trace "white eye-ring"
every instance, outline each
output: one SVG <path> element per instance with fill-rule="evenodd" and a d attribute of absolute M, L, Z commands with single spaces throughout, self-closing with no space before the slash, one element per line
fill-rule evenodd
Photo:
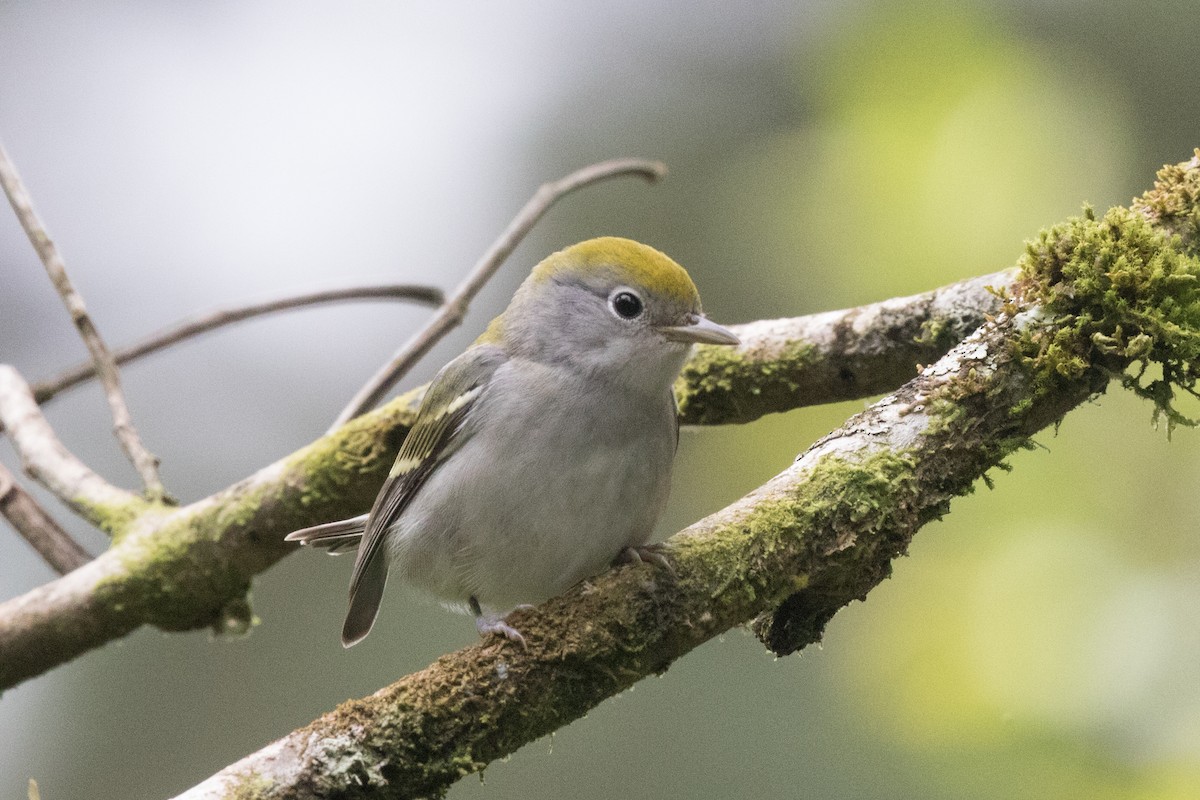
<path fill-rule="evenodd" d="M 619 288 L 612 293 L 609 298 L 609 305 L 614 314 L 623 319 L 630 320 L 635 319 L 644 312 L 644 304 L 641 298 L 634 292 L 627 288 Z"/>

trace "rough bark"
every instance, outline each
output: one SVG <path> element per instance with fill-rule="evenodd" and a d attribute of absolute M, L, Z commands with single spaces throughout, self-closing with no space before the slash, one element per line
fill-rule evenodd
<path fill-rule="evenodd" d="M 737 502 L 669 539 L 674 574 L 646 565 L 614 569 L 515 619 L 529 646 L 487 643 L 457 651 L 370 697 L 348 703 L 195 787 L 181 798 L 389 798 L 439 796 L 457 779 L 564 725 L 644 677 L 664 671 L 676 659 L 718 634 L 764 615 L 759 630 L 773 650 L 787 653 L 819 638 L 825 622 L 842 606 L 864 595 L 890 573 L 890 561 L 903 552 L 916 529 L 947 511 L 949 501 L 1016 447 L 1093 393 L 1088 382 L 1071 382 L 1013 414 L 1011 408 L 1030 395 L 1030 374 L 1011 353 L 1012 319 L 982 329 L 893 395 L 886 397 L 813 446 L 781 474 Z"/>
<path fill-rule="evenodd" d="M 817 639 L 830 615 L 880 582 L 918 528 L 946 512 L 950 501 L 1040 430 L 1116 378 L 1176 423 L 1188 422 L 1172 406 L 1176 388 L 1193 392 L 1200 373 L 1200 264 L 1194 254 L 1200 223 L 1200 153 L 1190 161 L 1162 170 L 1154 190 L 1135 201 L 1134 210 L 1114 209 L 1098 220 L 1091 212 L 1041 233 L 1014 272 L 997 277 L 994 294 L 975 286 L 976 304 L 964 299 L 937 313 L 933 302 L 916 302 L 917 327 L 889 322 L 892 313 L 842 312 L 826 347 L 805 321 L 793 327 L 808 339 L 779 342 L 787 323 L 757 323 L 741 328 L 747 342 L 732 358 L 717 359 L 702 349 L 681 381 L 685 421 L 740 421 L 814 401 L 870 394 L 866 381 L 816 380 L 824 388 L 808 394 L 799 382 L 823 356 L 854 364 L 856 338 L 871 339 L 870 320 L 895 333 L 881 337 L 898 363 L 924 359 L 911 347 L 979 322 L 983 325 L 908 383 L 817 443 L 780 474 L 741 500 L 671 538 L 673 573 L 643 565 L 612 570 L 517 618 L 529 649 L 491 643 L 458 651 L 364 700 L 352 701 L 189 791 L 187 797 L 398 797 L 440 795 L 454 780 L 585 713 L 588 709 L 732 626 L 750 622 L 773 650 L 784 654 Z M 368 505 L 412 416 L 415 392 L 206 500 L 175 510 L 156 505 L 106 520 L 115 542 L 107 553 L 63 578 L 0 606 L 0 687 L 9 686 L 146 623 L 174 631 L 207 625 L 237 630 L 250 618 L 244 595 L 251 578 L 288 552 L 280 537 L 293 527 L 360 511 Z"/>
<path fill-rule="evenodd" d="M 290 530 L 367 510 L 412 419 L 423 389 L 417 389 L 212 497 L 178 509 L 147 505 L 128 494 L 80 505 L 89 518 L 114 534 L 114 546 L 81 569 L 0 605 L 0 689 L 10 687 L 149 623 L 167 631 L 209 627 L 238 631 L 251 614 L 244 596 L 253 577 L 296 548 L 281 541 Z M 928 293 L 847 310 L 733 327 L 744 337 L 744 346 L 734 349 L 701 347 L 678 384 L 682 421 L 715 424 L 886 390 L 885 375 L 897 384 L 954 337 L 962 338 L 1000 305 L 985 285 L 1008 286 L 1015 272 L 967 281 Z M 853 382 L 820 380 L 844 367 L 874 377 Z M 786 352 L 804 351 L 801 361 L 787 357 Z"/>
<path fill-rule="evenodd" d="M 612 570 L 515 619 L 529 647 L 491 642 L 458 651 L 364 699 L 349 702 L 187 791 L 182 798 L 376 798 L 440 796 L 457 779 L 559 727 L 728 628 L 757 619 L 755 629 L 773 651 L 786 654 L 820 638 L 824 625 L 837 610 L 879 584 L 920 526 L 947 513 L 950 502 L 1040 431 L 1117 378 L 1174 419 L 1173 386 L 1193 391 L 1200 368 L 1200 263 L 1194 252 L 1196 240 L 1144 213 L 1115 208 L 1099 220 L 1091 213 L 1044 232 L 1022 259 L 1020 276 L 1005 295 L 1001 312 L 908 383 L 812 446 L 785 471 L 732 505 L 671 537 L 673 573 L 643 565 Z M 1200 152 L 1195 159 L 1159 180 L 1200 198 Z M 1194 226 L 1200 217 L 1193 206 L 1177 211 L 1173 218 Z M 1160 366 L 1164 379 L 1143 380 L 1148 365 Z"/>

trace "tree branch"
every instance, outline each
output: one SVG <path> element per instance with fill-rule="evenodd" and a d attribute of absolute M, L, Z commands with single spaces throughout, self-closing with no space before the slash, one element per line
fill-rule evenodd
<path fill-rule="evenodd" d="M 287 532 L 307 525 L 360 513 L 369 507 L 411 423 L 425 387 L 419 387 L 211 498 L 165 514 L 120 516 L 120 538 L 79 575 L 48 584 L 0 605 L 0 689 L 12 686 L 148 623 L 169 630 L 237 626 L 249 580 L 294 549 L 281 543 Z M 972 330 L 998 302 L 977 279 L 912 298 L 789 320 L 732 327 L 744 338 L 734 357 L 686 373 L 681 390 L 683 420 L 721 424 L 723 411 L 738 412 L 728 421 L 744 421 L 752 408 L 759 414 L 845 398 L 850 391 L 879 391 L 876 379 L 847 384 L 816 383 L 832 392 L 798 390 L 798 381 L 836 369 L 837 360 L 859 349 L 834 330 L 853 318 L 855 334 L 879 342 L 870 357 L 880 374 L 911 376 L 925 351 L 899 331 Z M 780 353 L 803 349 L 810 355 L 801 362 L 782 358 L 775 369 L 766 356 L 769 336 L 783 337 L 772 346 Z M 709 388 L 693 393 L 688 374 Z M 826 348 L 792 336 L 805 336 L 816 342 L 836 342 Z M 932 297 L 959 297 L 955 302 L 933 302 Z M 711 359 L 701 347 L 693 360 Z M 913 317 L 901 322 L 900 305 Z M 761 398 L 777 403 L 768 410 Z M 934 337 L 934 346 L 948 337 Z"/>
<path fill-rule="evenodd" d="M 33 209 L 32 202 L 5 150 L 0 145 L 0 182 L 22 226 L 40 258 L 88 350 L 101 380 L 114 422 L 114 430 L 122 448 L 142 478 L 148 499 L 160 502 L 166 495 L 158 473 L 158 460 L 143 444 L 133 422 L 122 390 L 116 362 L 89 315 L 81 295 L 73 286 L 57 248 Z"/>
<path fill-rule="evenodd" d="M 382 409 L 361 418 L 209 498 L 175 509 L 144 504 L 142 512 L 123 516 L 112 546 L 91 562 L 61 578 L 0 604 L 0 689 L 8 688 L 149 623 L 169 632 L 209 627 L 220 633 L 246 630 L 252 617 L 246 595 L 252 578 L 297 548 L 282 539 L 289 531 L 343 514 L 347 508 L 366 509 L 383 480 L 415 412 L 420 392 L 410 392 Z"/>
<path fill-rule="evenodd" d="M 180 797 L 187 800 L 249 796 L 264 798 L 436 797 L 459 778 L 576 719 L 603 700 L 668 667 L 672 661 L 715 636 L 800 598 L 805 613 L 787 615 L 788 647 L 815 640 L 831 614 L 881 581 L 918 527 L 946 512 L 948 502 L 1027 437 L 1087 398 L 1093 389 L 1085 383 L 1072 384 L 1011 416 L 1007 409 L 1029 396 L 1029 375 L 1009 351 L 1015 325 L 1007 319 L 981 330 L 894 395 L 885 398 L 812 447 L 789 468 L 748 496 L 669 539 L 675 576 L 645 565 L 612 570 L 515 619 L 528 644 L 525 649 L 491 642 L 463 649 L 365 699 L 352 701 L 225 770 Z M 975 409 L 955 416 L 966 390 Z"/>
<path fill-rule="evenodd" d="M 920 526 L 947 513 L 950 502 L 1038 432 L 1105 387 L 1113 376 L 1170 412 L 1173 384 L 1192 391 L 1200 371 L 1200 262 L 1186 237 L 1167 237 L 1135 212 L 1115 208 L 1098 221 L 1092 214 L 1049 230 L 1030 246 L 1002 312 L 902 387 L 809 448 L 789 468 L 739 501 L 671 538 L 673 574 L 645 565 L 613 569 L 516 618 L 528 647 L 495 641 L 460 650 L 366 698 L 350 702 L 188 790 L 181 798 L 334 798 L 439 796 L 458 779 L 585 714 L 592 707 L 731 627 L 756 619 L 755 629 L 776 653 L 791 652 L 819 639 L 831 615 L 881 582 Z M 1158 365 L 1169 383 L 1151 388 L 1123 370 L 1136 363 Z M 1178 187 L 1200 199 L 1200 163 L 1178 176 Z"/>
<path fill-rule="evenodd" d="M 113 352 L 115 363 L 121 365 L 215 329 L 263 315 L 315 305 L 369 299 L 407 300 L 435 306 L 443 301 L 441 290 L 432 287 L 403 284 L 370 285 L 302 293 L 276 299 L 215 310 L 189 318 L 148 336 L 139 342 Z M 62 391 L 96 376 L 94 363 L 81 363 L 64 371 L 56 377 L 35 383 L 32 388 L 35 399 L 39 404 L 43 404 Z"/>
<path fill-rule="evenodd" d="M 787 319 L 767 320 L 735 326 L 742 345 L 735 347 L 699 345 L 674 387 L 683 424 L 743 423 L 783 409 L 866 397 L 890 391 L 913 377 L 915 365 L 933 362 L 977 328 L 988 317 L 999 313 L 1001 302 L 996 293 L 1010 287 L 1018 272 L 1007 270 L 953 284 L 928 292 L 847 309 Z"/>
<path fill-rule="evenodd" d="M 878 583 L 919 525 L 946 512 L 948 500 L 1001 459 L 1134 362 L 1159 364 L 1168 384 L 1142 385 L 1139 372 L 1121 380 L 1170 410 L 1172 383 L 1192 390 L 1200 369 L 1200 266 L 1184 239 L 1168 240 L 1134 212 L 1115 209 L 1101 221 L 1089 216 L 1049 230 L 1031 246 L 1016 277 L 1000 290 L 1003 311 L 944 358 L 808 451 L 790 468 L 742 500 L 674 537 L 674 576 L 643 566 L 612 570 L 516 619 L 530 644 L 528 653 L 490 644 L 460 651 L 366 700 L 352 702 L 275 745 L 271 752 L 196 789 L 268 796 L 362 796 L 364 782 L 390 796 L 437 792 L 454 779 L 566 722 L 723 630 L 757 616 L 759 633 L 780 653 L 812 641 L 833 611 Z M 174 511 L 155 506 L 125 520 L 111 550 L 71 574 L 0 606 L 0 689 L 149 622 L 167 630 L 241 627 L 249 617 L 243 593 L 251 578 L 289 551 L 279 538 L 294 527 L 366 509 L 412 418 L 419 389 L 207 500 Z M 1193 198 L 1173 219 L 1195 219 L 1200 170 L 1193 166 L 1161 179 L 1155 190 Z M 764 361 L 746 397 L 769 391 L 788 408 L 801 404 L 790 370 L 779 370 L 780 391 Z M 720 422 L 717 410 L 699 415 L 704 422 Z M 750 401 L 734 398 L 723 407 L 741 409 Z M 894 351 L 907 358 L 912 348 L 905 342 Z M 715 369 L 705 381 L 721 381 Z"/>
<path fill-rule="evenodd" d="M 147 503 L 135 494 L 111 485 L 76 457 L 59 441 L 35 402 L 29 386 L 13 366 L 0 364 L 0 426 L 6 430 L 21 458 L 26 472 L 90 522 L 110 533 L 116 533 L 124 524 L 147 508 Z"/>
<path fill-rule="evenodd" d="M 409 339 L 383 367 L 360 389 L 335 420 L 328 433 L 378 404 L 391 388 L 443 337 L 462 322 L 470 302 L 544 214 L 562 197 L 576 190 L 606 179 L 626 175 L 637 175 L 651 181 L 661 179 L 666 173 L 666 166 L 660 162 L 641 159 L 617 159 L 594 164 L 576 171 L 558 180 L 541 185 L 535 193 L 483 255 L 468 275 L 425 327 Z"/>
<path fill-rule="evenodd" d="M 57 523 L 25 489 L 16 483 L 15 477 L 4 465 L 0 463 L 0 512 L 20 535 L 37 551 L 48 564 L 60 574 L 64 574 L 88 562 L 92 557 Z"/>

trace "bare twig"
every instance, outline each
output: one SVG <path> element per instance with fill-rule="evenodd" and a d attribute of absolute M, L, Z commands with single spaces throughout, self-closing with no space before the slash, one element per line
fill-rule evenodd
<path fill-rule="evenodd" d="M 34 400 L 30 388 L 14 367 L 0 364 L 0 423 L 6 430 L 23 462 L 26 472 L 91 522 L 105 529 L 111 529 L 115 519 L 128 512 L 135 513 L 145 507 L 144 501 L 135 494 L 111 485 L 76 457 L 59 441 Z"/>
<path fill-rule="evenodd" d="M 372 286 L 362 286 L 303 293 L 268 301 L 215 310 L 186 319 L 172 326 L 157 332 L 134 344 L 115 351 L 113 356 L 117 364 L 121 365 L 188 339 L 224 326 L 271 313 L 315 305 L 366 299 L 410 300 L 418 303 L 435 306 L 442 302 L 443 294 L 439 289 L 420 285 L 385 284 Z M 94 377 L 96 373 L 95 364 L 84 362 L 66 370 L 59 375 L 33 385 L 34 398 L 42 404 L 62 391 Z"/>
<path fill-rule="evenodd" d="M 26 541 L 37 551 L 48 564 L 60 574 L 65 574 L 89 561 L 92 557 L 64 530 L 57 523 L 25 489 L 16 483 L 14 475 L 0 463 L 0 512 Z"/>
<path fill-rule="evenodd" d="M 580 188 L 609 178 L 626 175 L 636 175 L 651 181 L 660 180 L 666 173 L 666 166 L 660 162 L 640 159 L 617 159 L 589 165 L 556 181 L 542 184 L 476 264 L 469 275 L 457 288 L 426 326 L 407 341 L 396 353 L 356 394 L 335 420 L 330 431 L 377 405 L 395 383 L 447 333 L 462 322 L 470 302 L 537 222 L 558 199 Z"/>
<path fill-rule="evenodd" d="M 95 363 L 114 421 L 114 430 L 122 448 L 142 478 L 148 498 L 154 501 L 162 500 L 165 492 L 158 474 L 158 459 L 144 446 L 135 428 L 122 390 L 116 362 L 89 316 L 82 297 L 70 281 L 60 254 L 34 210 L 30 198 L 4 148 L 0 145 L 0 182 L 24 230 L 32 243 Z"/>

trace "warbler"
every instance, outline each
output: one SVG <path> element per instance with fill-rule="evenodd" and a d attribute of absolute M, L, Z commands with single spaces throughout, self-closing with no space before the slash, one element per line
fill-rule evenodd
<path fill-rule="evenodd" d="M 515 607 L 552 597 L 619 560 L 663 560 L 661 552 L 647 544 L 667 498 L 679 430 L 672 386 L 694 343 L 736 345 L 738 336 L 703 316 L 699 294 L 687 272 L 662 252 L 629 239 L 606 237 L 585 241 L 552 254 L 531 270 L 506 309 L 466 351 L 443 367 L 433 379 L 387 479 L 368 514 L 291 533 L 285 538 L 338 552 L 357 547 L 341 641 L 347 648 L 366 637 L 376 618 L 390 568 L 412 585 L 474 614 L 480 635 L 499 634 L 524 645 L 523 636 L 502 616 Z"/>

